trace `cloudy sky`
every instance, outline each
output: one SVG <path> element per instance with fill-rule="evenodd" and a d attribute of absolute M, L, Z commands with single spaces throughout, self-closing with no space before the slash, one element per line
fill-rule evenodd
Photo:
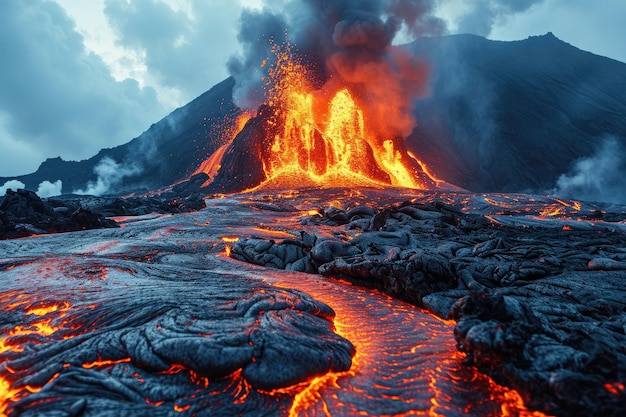
<path fill-rule="evenodd" d="M 80 160 L 92 156 L 100 150 L 128 142 L 173 110 L 185 104 L 228 76 L 225 65 L 228 58 L 239 50 L 237 39 L 238 18 L 242 7 L 260 7 L 260 2 L 283 3 L 294 0 L 0 0 L 0 177 L 32 173 L 46 158 L 60 156 L 67 160 Z M 446 21 L 448 33 L 473 33 L 500 40 L 515 40 L 552 31 L 559 38 L 579 48 L 626 62 L 625 38 L 626 0 L 414 0 L 438 4 L 437 14 Z"/>

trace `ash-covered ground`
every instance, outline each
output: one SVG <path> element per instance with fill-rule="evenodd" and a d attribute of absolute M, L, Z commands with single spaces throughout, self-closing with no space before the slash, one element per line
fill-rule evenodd
<path fill-rule="evenodd" d="M 428 415 L 532 415 L 528 408 L 556 415 L 622 415 L 626 410 L 626 213 L 624 206 L 606 206 L 525 195 L 480 194 L 383 189 L 265 191 L 212 198 L 198 212 L 114 218 L 119 227 L 0 241 L 0 414 L 12 415 Z"/>

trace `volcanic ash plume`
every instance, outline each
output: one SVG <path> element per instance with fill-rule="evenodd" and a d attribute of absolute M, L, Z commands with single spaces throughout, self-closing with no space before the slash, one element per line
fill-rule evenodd
<path fill-rule="evenodd" d="M 231 58 L 229 68 L 236 82 L 234 96 L 237 103 L 243 110 L 254 111 L 262 105 L 270 106 L 260 113 L 266 119 L 256 122 L 265 132 L 264 137 L 254 139 L 258 134 L 244 128 L 246 148 L 253 155 L 245 157 L 247 166 L 262 166 L 264 173 L 260 178 L 286 178 L 288 173 L 301 184 L 303 175 L 317 185 L 341 182 L 345 185 L 373 183 L 420 188 L 431 188 L 436 182 L 422 171 L 417 160 L 407 153 L 402 139 L 410 134 L 415 125 L 412 100 L 427 94 L 428 65 L 401 48 L 392 45 L 393 38 L 402 30 L 416 36 L 443 32 L 443 23 L 431 14 L 433 1 L 354 1 L 307 0 L 303 2 L 287 1 L 280 5 L 281 14 L 268 6 L 261 11 L 245 10 L 242 14 L 239 38 L 243 46 L 244 56 Z M 224 161 L 242 158 L 226 152 Z M 247 177 L 259 177 L 248 172 Z"/>
<path fill-rule="evenodd" d="M 270 39 L 279 42 L 285 38 L 286 31 L 295 50 L 319 86 L 331 83 L 326 89 L 331 89 L 338 84 L 345 85 L 364 108 L 373 125 L 378 126 L 384 133 L 405 136 L 410 133 L 415 123 L 411 111 L 413 107 L 411 101 L 425 94 L 428 66 L 402 50 L 391 45 L 392 40 L 403 29 L 415 36 L 443 33 L 444 22 L 430 14 L 434 6 L 432 0 L 414 1 L 400 0 L 374 1 L 339 0 L 306 0 L 297 2 L 289 1 L 280 7 L 283 12 L 279 13 L 268 7 L 260 11 L 246 11 L 242 12 L 239 38 L 243 45 L 244 56 L 231 59 L 228 67 L 236 81 L 235 98 L 240 108 L 255 109 L 268 100 L 263 77 L 267 77 L 268 65 L 262 65 L 269 59 L 275 59 L 271 50 Z"/>

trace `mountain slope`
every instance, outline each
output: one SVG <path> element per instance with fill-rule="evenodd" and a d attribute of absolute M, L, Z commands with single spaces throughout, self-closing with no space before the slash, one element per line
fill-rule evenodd
<path fill-rule="evenodd" d="M 178 109 L 151 127 L 140 136 L 123 145 L 108 149 L 103 149 L 96 155 L 84 161 L 65 161 L 60 158 L 52 158 L 45 161 L 35 173 L 11 178 L 0 178 L 0 184 L 7 180 L 16 179 L 23 182 L 27 189 L 37 190 L 38 184 L 45 180 L 51 181 L 62 180 L 64 193 L 70 193 L 78 189 L 85 189 L 89 182 L 95 182 L 99 179 L 94 170 L 104 158 L 110 158 L 118 164 L 118 171 L 124 171 L 130 174 L 112 183 L 109 192 L 116 193 L 141 190 L 150 190 L 166 186 L 188 177 L 204 160 L 206 155 L 211 155 L 220 145 L 221 133 L 231 127 L 239 110 L 233 103 L 231 96 L 234 81 L 229 78 L 215 86 L 188 104 Z"/>

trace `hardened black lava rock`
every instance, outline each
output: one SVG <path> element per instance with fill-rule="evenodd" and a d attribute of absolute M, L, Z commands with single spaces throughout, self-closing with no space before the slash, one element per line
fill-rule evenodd
<path fill-rule="evenodd" d="M 75 205 L 56 202 L 52 205 L 43 200 L 34 192 L 22 189 L 15 191 L 8 189 L 0 205 L 0 239 L 7 239 L 25 237 L 37 234 L 56 233 L 101 228 L 119 227 L 115 222 L 106 218 L 102 215 Z"/>

